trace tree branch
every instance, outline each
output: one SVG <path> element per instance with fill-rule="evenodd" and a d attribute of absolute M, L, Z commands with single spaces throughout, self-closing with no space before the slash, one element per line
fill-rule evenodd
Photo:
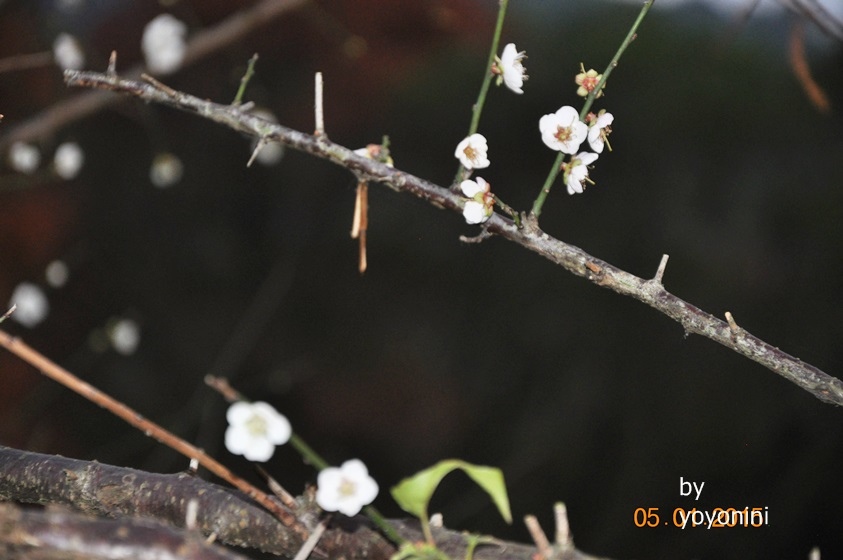
<path fill-rule="evenodd" d="M 308 0 L 264 0 L 247 9 L 232 15 L 217 25 L 196 33 L 188 43 L 180 69 L 186 68 L 247 35 L 256 28 L 267 24 L 290 11 L 304 4 Z M 30 119 L 16 126 L 0 137 L 0 152 L 16 141 L 30 141 L 47 135 L 56 130 L 96 112 L 120 100 L 104 93 L 91 91 L 58 102 L 40 112 Z M 139 77 L 145 68 L 141 63 L 124 72 L 128 76 L 135 78 Z"/>
<path fill-rule="evenodd" d="M 571 273 L 604 287 L 647 304 L 681 324 L 686 332 L 705 336 L 766 367 L 827 403 L 843 406 L 843 382 L 757 338 L 735 324 L 731 327 L 725 322 L 705 312 L 667 291 L 661 281 L 665 264 L 660 265 L 653 279 L 640 278 L 592 256 L 575 246 L 563 242 L 540 230 L 536 220 L 524 219 L 524 227 L 518 229 L 513 221 L 495 213 L 484 226 L 487 233 L 496 234 L 544 257 Z M 371 159 L 354 154 L 351 150 L 328 140 L 326 135 L 313 136 L 272 123 L 242 111 L 239 106 L 221 105 L 173 90 L 149 78 L 144 82 L 120 79 L 115 75 L 67 70 L 64 75 L 67 85 L 120 92 L 195 114 L 264 141 L 274 141 L 345 167 L 363 181 L 380 182 L 399 192 L 408 192 L 438 207 L 461 212 L 463 201 L 461 197 L 447 189 Z"/>
<path fill-rule="evenodd" d="M 260 550 L 292 558 L 302 544 L 297 535 L 269 513 L 239 493 L 186 474 L 157 474 L 103 464 L 29 452 L 0 446 L 0 500 L 68 506 L 86 514 L 116 518 L 122 522 L 102 525 L 63 513 L 33 513 L 0 504 L 0 553 L 20 543 L 21 535 L 29 535 L 45 546 L 52 545 L 43 538 L 45 527 L 62 528 L 61 534 L 53 533 L 54 541 L 72 541 L 72 535 L 84 537 L 86 551 L 94 550 L 96 542 L 117 547 L 124 534 L 126 543 L 134 543 L 143 551 L 143 543 L 155 548 L 183 541 L 191 546 L 171 557 L 195 558 L 190 547 L 198 546 L 196 532 L 173 532 L 186 526 L 188 504 L 192 499 L 198 502 L 195 529 L 204 534 L 214 534 L 223 543 Z M 360 517 L 338 518 L 320 540 L 310 558 L 318 559 L 343 557 L 349 560 L 388 560 L 394 551 L 393 546 Z M 490 546 L 479 547 L 473 556 L 477 560 L 534 560 L 535 546 L 490 539 Z M 452 558 L 464 558 L 466 548 L 464 533 L 439 528 L 434 533 L 438 547 Z M 321 512 L 306 492 L 297 502 L 301 505 L 296 515 L 303 523 L 315 525 Z M 599 560 L 570 546 L 553 548 L 546 560 Z M 413 542 L 423 539 L 417 524 L 392 519 L 391 524 L 401 536 Z M 234 556 L 203 556 L 233 560 Z M 58 555 L 43 558 L 69 558 Z"/>
<path fill-rule="evenodd" d="M 247 560 L 244 556 L 234 553 L 205 541 L 198 532 L 175 530 L 159 523 L 128 518 L 117 520 L 100 519 L 65 511 L 37 510 L 17 507 L 11 504 L 0 504 L 0 553 L 5 560 L 90 560 L 122 558 L 177 558 L 185 560 Z"/>

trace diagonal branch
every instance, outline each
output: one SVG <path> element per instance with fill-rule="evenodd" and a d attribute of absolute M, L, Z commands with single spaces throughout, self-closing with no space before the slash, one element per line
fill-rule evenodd
<path fill-rule="evenodd" d="M 495 213 L 485 225 L 485 232 L 496 234 L 544 257 L 571 273 L 604 287 L 647 304 L 681 324 L 686 332 L 705 336 L 759 363 L 809 392 L 824 402 L 843 406 L 843 382 L 755 337 L 732 321 L 727 323 L 705 312 L 667 291 L 661 281 L 666 259 L 662 260 L 654 279 L 643 279 L 592 256 L 581 249 L 557 239 L 540 230 L 535 220 L 525 220 L 525 227 L 519 228 L 509 219 Z M 216 104 L 169 88 L 153 80 L 142 82 L 120 79 L 115 75 L 67 70 L 64 75 L 67 85 L 120 92 L 196 114 L 238 131 L 266 141 L 274 141 L 345 167 L 361 180 L 382 183 L 397 191 L 410 193 L 438 207 L 462 212 L 463 198 L 448 189 L 355 153 L 349 149 L 329 141 L 325 135 L 314 136 L 271 123 L 244 112 L 237 106 Z"/>

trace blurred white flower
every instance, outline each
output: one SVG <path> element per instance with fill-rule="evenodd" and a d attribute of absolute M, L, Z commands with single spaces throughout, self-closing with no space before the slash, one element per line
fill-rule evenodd
<path fill-rule="evenodd" d="M 41 159 L 40 151 L 33 145 L 21 142 L 14 142 L 10 148 L 8 155 L 8 160 L 11 167 L 15 170 L 19 172 L 30 174 L 37 170 Z"/>
<path fill-rule="evenodd" d="M 32 328 L 44 320 L 49 312 L 49 303 L 46 296 L 40 287 L 30 282 L 22 282 L 15 288 L 10 299 L 9 306 L 16 305 L 17 307 L 11 318 L 28 328 Z"/>
<path fill-rule="evenodd" d="M 497 82 L 499 86 L 502 80 L 509 89 L 518 94 L 523 94 L 523 83 L 528 77 L 522 64 L 522 61 L 526 56 L 524 51 L 518 52 L 514 43 L 509 43 L 504 48 L 501 57 L 496 59 L 496 63 L 492 71 L 499 74 Z"/>
<path fill-rule="evenodd" d="M 317 503 L 323 510 L 331 512 L 338 511 L 347 516 L 354 516 L 366 505 L 370 504 L 377 496 L 379 488 L 375 480 L 369 476 L 368 471 L 364 463 L 356 458 L 345 462 L 339 467 L 329 467 L 319 472 L 317 479 L 317 490 L 316 499 Z"/>
<path fill-rule="evenodd" d="M 183 165 L 180 159 L 172 153 L 164 152 L 155 156 L 150 171 L 150 179 L 153 185 L 159 188 L 168 188 L 178 183 L 183 175 Z"/>
<path fill-rule="evenodd" d="M 80 146 L 74 142 L 64 142 L 57 149 L 54 156 L 54 168 L 57 174 L 62 178 L 66 180 L 73 179 L 80 171 L 84 162 L 84 154 Z"/>
<path fill-rule="evenodd" d="M 136 350 L 140 341 L 140 329 L 137 323 L 130 319 L 118 319 L 110 323 L 107 328 L 107 332 L 109 340 L 114 350 L 123 355 L 132 355 Z"/>
<path fill-rule="evenodd" d="M 68 279 L 69 275 L 69 270 L 66 264 L 60 260 L 54 260 L 48 264 L 45 270 L 45 277 L 48 284 L 54 288 L 59 288 L 64 286 Z"/>
<path fill-rule="evenodd" d="M 247 460 L 262 462 L 268 461 L 274 453 L 275 447 L 286 443 L 292 435 L 292 428 L 286 417 L 279 413 L 268 403 L 239 401 L 232 404 L 229 408 L 226 415 L 229 425 L 225 433 L 225 446 L 232 454 L 243 455 Z"/>
<path fill-rule="evenodd" d="M 280 162 L 284 155 L 285 151 L 283 145 L 277 142 L 268 142 L 263 145 L 255 157 L 255 160 L 260 164 L 268 167 L 275 165 Z M 251 111 L 250 113 L 272 123 L 277 124 L 277 118 L 271 111 L 262 108 L 258 108 Z M 251 150 L 254 151 L 259 141 L 256 139 L 252 141 Z"/>
<path fill-rule="evenodd" d="M 71 35 L 66 33 L 61 33 L 56 38 L 53 44 L 53 53 L 56 64 L 62 69 L 80 70 L 84 67 L 85 59 L 84 53 L 77 39 Z"/>
<path fill-rule="evenodd" d="M 169 14 L 161 14 L 149 22 L 145 27 L 142 39 L 142 49 L 149 71 L 158 74 L 166 74 L 174 72 L 181 66 L 186 50 L 186 44 L 187 26 L 182 22 Z"/>
<path fill-rule="evenodd" d="M 81 8 L 86 0 L 56 0 L 55 7 L 60 10 L 66 12 L 71 13 Z"/>
<path fill-rule="evenodd" d="M 487 156 L 488 148 L 486 137 L 478 133 L 474 133 L 460 142 L 456 148 L 455 155 L 466 169 L 479 169 L 488 167 L 490 162 Z"/>
<path fill-rule="evenodd" d="M 580 145 L 586 138 L 588 134 L 588 128 L 586 124 L 579 120 L 579 113 L 572 106 L 563 106 L 555 113 L 544 115 L 540 120 L 539 126 L 543 142 L 550 148 L 568 154 L 576 153 Z"/>

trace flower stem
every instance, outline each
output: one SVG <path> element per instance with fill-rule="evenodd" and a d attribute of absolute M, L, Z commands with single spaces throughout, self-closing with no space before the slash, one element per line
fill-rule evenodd
<path fill-rule="evenodd" d="M 507 10 L 508 0 L 500 0 L 497 20 L 490 51 L 485 68 L 485 74 L 477 100 L 472 108 L 472 118 L 467 136 L 476 133 L 479 127 L 479 122 L 485 101 L 493 76 L 491 71 L 492 65 L 495 61 L 506 11 Z M 455 178 L 453 184 L 456 185 L 463 179 L 464 167 L 460 164 Z"/>
<path fill-rule="evenodd" d="M 600 80 L 586 98 L 584 105 L 578 116 L 582 122 L 591 108 L 596 97 L 602 89 L 612 71 L 617 65 L 624 52 L 636 37 L 637 30 L 646 15 L 653 4 L 655 0 L 647 0 L 644 4 L 636 19 L 618 50 L 603 73 Z M 530 214 L 536 219 L 540 215 L 543 205 L 550 190 L 561 169 L 565 154 L 559 152 L 538 196 L 535 200 Z"/>
<path fill-rule="evenodd" d="M 371 521 L 380 529 L 384 536 L 385 536 L 397 546 L 400 547 L 408 541 L 400 536 L 390 524 L 385 519 L 374 506 L 367 506 L 363 508 L 364 514 L 368 516 Z"/>
<path fill-rule="evenodd" d="M 331 466 L 297 434 L 293 433 L 290 439 L 290 443 L 302 457 L 307 464 L 309 464 L 319 471 L 323 470 Z"/>

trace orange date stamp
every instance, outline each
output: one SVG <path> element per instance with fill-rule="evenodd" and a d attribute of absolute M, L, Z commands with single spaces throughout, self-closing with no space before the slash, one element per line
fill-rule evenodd
<path fill-rule="evenodd" d="M 658 507 L 642 508 L 635 508 L 633 515 L 633 521 L 636 527 L 642 528 L 646 527 L 653 528 L 661 526 L 671 526 L 683 529 L 702 527 L 709 529 L 722 528 L 749 527 L 758 528 L 769 525 L 769 509 L 766 507 L 722 508 L 717 507 L 709 510 L 695 508 L 689 509 L 678 507 L 673 510 L 672 514 L 665 518 L 661 515 Z"/>

